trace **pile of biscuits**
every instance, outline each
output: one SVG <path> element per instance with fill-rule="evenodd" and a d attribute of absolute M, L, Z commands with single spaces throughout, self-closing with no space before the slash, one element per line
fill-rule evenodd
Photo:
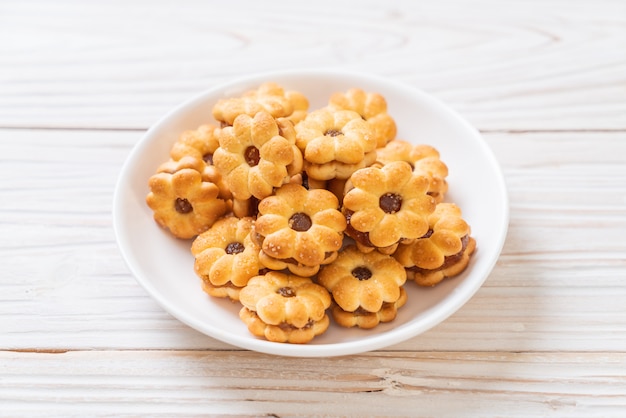
<path fill-rule="evenodd" d="M 146 202 L 153 212 L 155 221 L 177 238 L 190 239 L 195 272 L 201 279 L 202 289 L 211 296 L 230 299 L 242 305 L 239 315 L 253 335 L 277 342 L 306 343 L 327 330 L 331 318 L 340 326 L 370 329 L 395 319 L 399 308 L 409 302 L 404 286 L 407 280 L 422 286 L 434 286 L 445 278 L 456 276 L 466 268 L 477 245 L 459 207 L 445 201 L 448 170 L 436 149 L 429 145 L 415 145 L 396 138 L 397 128 L 383 95 L 355 88 L 331 95 L 325 107 L 310 111 L 308 99 L 300 92 L 288 91 L 276 83 L 268 82 L 240 96 L 219 100 L 213 107 L 213 117 L 220 126 L 209 124 L 182 133 L 172 146 L 169 160 L 164 162 L 151 177 Z"/>

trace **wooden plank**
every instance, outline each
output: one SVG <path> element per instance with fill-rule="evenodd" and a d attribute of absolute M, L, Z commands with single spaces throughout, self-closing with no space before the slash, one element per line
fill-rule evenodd
<path fill-rule="evenodd" d="M 379 2 L 364 0 L 359 3 L 326 0 L 296 4 L 287 0 L 215 2 L 188 0 L 81 2 L 77 0 L 0 1 L 0 386 L 0 417 L 249 416 L 623 417 L 626 406 L 626 244 L 623 236 L 626 229 L 626 1 L 510 0 L 504 5 L 493 0 L 462 2 L 456 0 Z M 237 349 L 194 331 L 163 311 L 133 279 L 119 254 L 112 229 L 111 204 L 116 177 L 126 156 L 148 126 L 177 104 L 214 84 L 257 71 L 321 67 L 363 71 L 386 76 L 426 90 L 450 104 L 481 130 L 502 166 L 510 194 L 511 224 L 504 250 L 493 272 L 475 296 L 452 317 L 422 335 L 380 351 L 337 358 L 281 358 Z"/>
<path fill-rule="evenodd" d="M 57 353 L 6 352 L 0 352 L 0 416 L 134 416 L 138 415 L 161 416 L 295 416 L 394 416 L 481 417 L 495 415 L 504 417 L 555 416 L 619 417 L 626 407 L 626 354 L 546 353 L 505 353 L 393 352 L 334 358 L 309 359 L 285 358 L 235 351 L 88 351 Z"/>
<path fill-rule="evenodd" d="M 622 352 L 626 346 L 626 284 L 624 280 L 626 244 L 622 238 L 626 225 L 626 144 L 623 133 L 540 133 L 532 134 L 490 134 L 484 135 L 501 163 L 510 192 L 511 212 L 510 232 L 501 257 L 493 273 L 472 300 L 448 320 L 428 332 L 389 349 L 451 351 L 593 351 Z M 164 349 L 225 349 L 229 346 L 195 332 L 165 313 L 131 277 L 118 251 L 111 226 L 111 201 L 116 176 L 131 147 L 141 137 L 141 132 L 108 131 L 0 130 L 2 153 L 0 160 L 0 236 L 0 310 L 1 348 L 8 349 Z"/>
<path fill-rule="evenodd" d="M 282 69 L 329 67 L 375 73 L 419 87 L 443 99 L 482 130 L 626 129 L 624 78 L 626 67 L 625 3 L 617 0 L 586 2 L 544 2 L 510 1 L 505 8 L 490 0 L 468 3 L 447 0 L 427 3 L 407 1 L 389 3 L 368 1 L 355 8 L 352 3 L 327 0 L 294 5 L 284 0 L 261 5 L 247 2 L 185 2 L 163 1 L 157 8 L 146 2 L 109 2 L 102 4 L 65 0 L 52 2 L 3 1 L 0 10 L 0 127 L 147 128 L 175 105 L 217 83 L 250 73 Z"/>

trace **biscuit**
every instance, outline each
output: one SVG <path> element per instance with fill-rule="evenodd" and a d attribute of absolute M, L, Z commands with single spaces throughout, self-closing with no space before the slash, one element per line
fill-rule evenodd
<path fill-rule="evenodd" d="M 433 198 L 426 194 L 429 183 L 428 177 L 414 173 L 408 163 L 401 161 L 396 161 L 380 167 L 370 167 L 358 170 L 351 177 L 349 181 L 350 190 L 344 196 L 342 209 L 348 222 L 346 234 L 355 240 L 362 250 L 387 249 L 387 253 L 393 251 L 399 242 L 419 238 L 428 231 L 428 217 L 436 207 Z"/>
<path fill-rule="evenodd" d="M 202 280 L 201 287 L 204 292 L 210 296 L 219 298 L 228 299 L 235 301 L 239 301 L 239 295 L 241 288 L 234 285 L 230 282 L 220 286 L 216 286 L 212 285 L 210 281 Z"/>
<path fill-rule="evenodd" d="M 258 256 L 260 264 L 270 270 L 277 271 L 286 270 L 295 275 L 303 277 L 311 277 L 318 273 L 322 265 L 330 263 L 336 259 L 338 252 L 326 252 L 326 257 L 318 264 L 310 266 L 304 265 L 293 258 L 285 259 L 273 258 L 263 251 L 261 251 Z"/>
<path fill-rule="evenodd" d="M 351 110 L 356 112 L 368 123 L 374 128 L 377 145 L 380 148 L 395 138 L 397 131 L 396 123 L 387 111 L 387 104 L 385 98 L 381 95 L 377 93 L 367 92 L 357 88 L 352 88 L 345 92 L 341 93 L 337 92 L 332 95 L 329 101 L 329 107 L 334 109 Z"/>
<path fill-rule="evenodd" d="M 302 93 L 295 91 L 285 91 L 283 87 L 273 82 L 267 82 L 260 85 L 258 89 L 249 91 L 245 93 L 240 97 L 221 99 L 214 106 L 212 110 L 213 117 L 220 123 L 222 127 L 233 125 L 234 121 L 239 115 L 244 114 L 253 117 L 259 112 L 263 111 L 268 113 L 275 118 L 287 118 L 294 123 L 300 122 L 306 116 L 309 104 L 308 100 Z"/>
<path fill-rule="evenodd" d="M 232 194 L 223 180 L 221 175 L 213 165 L 213 154 L 219 146 L 219 142 L 214 133 L 217 127 L 211 124 L 204 124 L 193 130 L 184 131 L 170 149 L 171 162 L 177 162 L 189 157 L 193 157 L 204 162 L 204 165 L 195 169 L 201 172 L 204 181 L 209 181 L 217 185 L 220 190 L 220 198 L 225 199 L 232 199 Z M 162 171 L 171 172 L 170 164 L 166 163 L 162 165 Z"/>
<path fill-rule="evenodd" d="M 300 151 L 295 145 L 295 131 L 292 124 L 287 121 L 276 120 L 268 112 L 259 112 L 253 117 L 244 114 L 237 117 L 233 126 L 217 129 L 215 133 L 220 145 L 214 153 L 213 158 L 214 165 L 222 176 L 234 199 L 238 201 L 247 201 L 252 197 L 259 199 L 269 196 L 273 193 L 275 187 L 279 187 L 290 180 L 291 176 L 302 167 L 302 156 Z"/>
<path fill-rule="evenodd" d="M 446 180 L 448 173 L 448 169 L 445 163 L 441 161 L 439 152 L 432 146 L 423 144 L 419 145 L 414 145 L 402 140 L 393 140 L 384 147 L 377 149 L 377 161 L 384 165 L 390 162 L 397 161 L 407 161 L 413 168 L 414 172 L 428 176 L 430 183 L 428 190 L 428 194 L 434 198 L 436 203 L 443 201 L 448 188 L 448 184 Z"/>
<path fill-rule="evenodd" d="M 376 141 L 374 129 L 357 113 L 349 110 L 333 110 L 329 108 L 323 108 L 308 114 L 306 118 L 295 126 L 297 145 L 302 151 L 304 159 L 304 169 L 309 177 L 318 180 L 328 180 L 333 178 L 346 179 L 356 170 L 373 164 L 376 159 Z"/>
<path fill-rule="evenodd" d="M 150 177 L 149 182 L 150 191 L 146 197 L 146 203 L 153 211 L 153 216 L 155 220 L 161 227 L 166 228 L 177 238 L 186 239 L 192 238 L 208 229 L 215 221 L 229 210 L 229 206 L 224 199 L 219 198 L 219 187 L 213 183 L 203 180 L 202 175 L 199 171 L 191 167 L 200 165 L 197 159 L 190 157 L 178 163 L 179 167 L 172 172 L 160 171 Z"/>
<path fill-rule="evenodd" d="M 406 282 L 406 271 L 393 257 L 377 252 L 363 253 L 352 244 L 343 249 L 334 262 L 322 268 L 318 276 L 318 282 L 330 292 L 334 303 L 344 311 L 359 315 L 364 311 L 371 313 L 379 313 L 385 303 L 392 305 L 384 305 L 387 310 L 401 298 L 401 286 Z"/>
<path fill-rule="evenodd" d="M 277 269 L 271 262 L 287 263 L 281 268 L 301 265 L 307 267 L 306 272 L 318 271 L 320 264 L 331 262 L 336 252 L 342 247 L 343 233 L 346 227 L 346 220 L 338 208 L 338 200 L 334 194 L 324 189 L 314 189 L 308 190 L 302 186 L 294 183 L 289 183 L 276 190 L 275 194 L 262 200 L 258 205 L 259 215 L 255 224 L 255 231 L 261 244 L 262 252 L 259 257 L 262 263 L 268 268 Z"/>
<path fill-rule="evenodd" d="M 202 174 L 205 168 L 206 164 L 202 159 L 195 156 L 188 155 L 190 156 L 184 156 L 177 160 L 171 159 L 160 164 L 155 173 L 162 173 L 173 174 L 183 169 L 191 169 L 197 171 Z"/>
<path fill-rule="evenodd" d="M 380 310 L 376 312 L 369 312 L 361 308 L 357 308 L 355 312 L 349 312 L 344 310 L 335 303 L 331 303 L 331 314 L 336 323 L 344 327 L 358 327 L 364 329 L 370 329 L 375 327 L 379 324 L 393 321 L 396 318 L 398 309 L 407 303 L 407 294 L 404 288 L 400 286 L 400 296 L 396 302 L 384 302 Z"/>
<path fill-rule="evenodd" d="M 203 159 L 193 155 L 186 155 L 177 160 L 171 159 L 161 164 L 157 169 L 157 173 L 167 173 L 172 174 L 184 168 L 188 168 L 193 169 L 201 173 L 202 181 L 215 184 L 219 190 L 218 198 L 225 200 L 231 209 L 232 205 L 232 195 L 222 176 L 213 165 L 204 161 Z"/>
<path fill-rule="evenodd" d="M 461 273 L 467 266 L 476 246 L 475 239 L 470 236 L 471 232 L 470 227 L 462 217 L 461 210 L 457 205 L 443 202 L 437 205 L 435 210 L 429 217 L 429 231 L 422 237 L 407 245 L 401 244 L 393 255 L 396 260 L 407 269 L 407 278 L 423 286 L 433 286 L 448 277 L 453 277 Z"/>
<path fill-rule="evenodd" d="M 212 165 L 212 158 L 215 151 L 219 147 L 219 142 L 213 133 L 217 127 L 211 124 L 204 124 L 193 130 L 184 131 L 173 145 L 170 151 L 170 155 L 173 160 L 177 161 L 186 156 L 192 156 L 200 159 Z"/>
<path fill-rule="evenodd" d="M 335 178 L 328 180 L 318 180 L 310 178 L 305 172 L 297 174 L 291 178 L 290 183 L 295 183 L 301 185 L 307 189 L 324 189 L 332 192 L 337 198 L 340 206 L 342 205 L 347 179 L 339 179 Z"/>
<path fill-rule="evenodd" d="M 233 300 L 238 300 L 238 291 L 245 286 L 251 277 L 258 275 L 261 268 L 258 258 L 260 249 L 250 237 L 254 224 L 254 218 L 249 217 L 239 218 L 230 216 L 217 220 L 209 229 L 198 236 L 193 242 L 191 251 L 195 258 L 194 267 L 195 273 L 206 283 L 203 287 L 206 292 L 213 296 L 224 297 L 226 296 Z"/>
<path fill-rule="evenodd" d="M 240 291 L 240 301 L 243 306 L 239 314 L 251 333 L 275 342 L 306 343 L 326 331 L 329 325 L 329 318 L 325 311 L 330 307 L 331 299 L 327 290 L 310 279 L 276 272 L 269 272 L 264 275 L 251 278 L 246 286 Z"/>

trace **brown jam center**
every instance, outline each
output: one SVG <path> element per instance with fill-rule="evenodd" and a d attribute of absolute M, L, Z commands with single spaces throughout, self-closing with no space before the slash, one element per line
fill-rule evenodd
<path fill-rule="evenodd" d="M 212 153 L 208 153 L 204 155 L 203 154 L 203 159 L 207 164 L 212 165 L 213 165 L 213 155 Z"/>
<path fill-rule="evenodd" d="M 289 220 L 289 224 L 290 228 L 296 231 L 301 232 L 306 231 L 312 226 L 312 222 L 310 217 L 307 214 L 300 212 L 293 214 Z"/>
<path fill-rule="evenodd" d="M 249 146 L 245 151 L 244 153 L 244 157 L 246 162 L 250 167 L 254 167 L 255 166 L 259 163 L 260 159 L 260 154 L 259 150 L 255 147 L 253 146 Z"/>
<path fill-rule="evenodd" d="M 344 134 L 339 130 L 334 129 L 330 129 L 325 132 L 324 133 L 325 136 L 329 136 L 334 137 Z"/>
<path fill-rule="evenodd" d="M 309 178 L 305 171 L 304 173 L 303 171 L 302 176 L 302 186 L 308 190 L 310 189 L 309 180 Z"/>
<path fill-rule="evenodd" d="M 193 207 L 192 206 L 188 200 L 183 198 L 177 198 L 174 205 L 175 209 L 178 213 L 185 214 L 189 213 L 193 211 Z"/>
<path fill-rule="evenodd" d="M 280 287 L 276 292 L 280 295 L 287 298 L 294 297 L 296 296 L 296 294 L 292 287 Z"/>
<path fill-rule="evenodd" d="M 468 242 L 470 236 L 466 235 L 461 238 L 462 248 L 458 253 L 453 255 L 444 257 L 444 262 L 440 269 L 444 269 L 449 267 L 455 264 L 461 260 L 467 247 Z"/>
<path fill-rule="evenodd" d="M 245 248 L 243 244 L 239 242 L 231 242 L 226 246 L 225 250 L 227 254 L 237 254 L 242 252 L 246 249 Z"/>
<path fill-rule="evenodd" d="M 386 193 L 380 197 L 379 202 L 379 206 L 384 212 L 389 214 L 393 214 L 397 212 L 401 209 L 402 203 L 402 198 L 400 195 L 392 193 Z"/>
<path fill-rule="evenodd" d="M 354 268 L 351 272 L 352 275 L 360 281 L 367 280 L 371 278 L 372 277 L 372 273 L 370 269 L 366 267 L 362 266 L 361 266 Z"/>
<path fill-rule="evenodd" d="M 372 247 L 374 246 L 369 239 L 369 232 L 362 232 L 357 230 L 352 226 L 350 222 L 353 211 L 346 211 L 345 215 L 347 223 L 346 234 L 361 244 L 368 247 Z"/>
<path fill-rule="evenodd" d="M 296 258 L 290 257 L 291 258 L 279 259 L 282 261 L 289 264 L 292 264 L 300 266 L 305 266 L 299 262 Z M 331 256 L 333 255 L 333 252 L 325 252 L 324 259 L 325 260 L 326 260 Z"/>
<path fill-rule="evenodd" d="M 374 313 L 367 310 L 360 306 L 353 312 L 353 313 L 358 316 L 365 316 L 373 314 Z M 390 302 L 383 302 L 379 311 L 379 312 L 385 310 L 383 309 L 388 309 L 393 307 L 395 305 L 395 301 L 394 303 Z"/>
<path fill-rule="evenodd" d="M 365 316 L 369 314 L 372 314 L 372 312 L 368 311 L 360 306 L 352 313 L 357 316 Z"/>
<path fill-rule="evenodd" d="M 298 329 L 305 330 L 311 328 L 315 323 L 313 320 L 309 319 L 309 320 L 303 327 L 299 328 L 291 324 L 289 324 L 285 322 L 282 322 L 277 326 L 284 331 L 289 332 Z"/>

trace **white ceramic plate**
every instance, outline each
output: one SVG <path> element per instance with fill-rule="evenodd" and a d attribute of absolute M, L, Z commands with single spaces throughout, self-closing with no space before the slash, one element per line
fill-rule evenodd
<path fill-rule="evenodd" d="M 121 171 L 116 188 L 113 209 L 115 232 L 121 252 L 135 278 L 161 306 L 180 321 L 209 336 L 241 348 L 285 356 L 332 356 L 353 354 L 386 347 L 416 336 L 438 324 L 456 311 L 472 297 L 490 273 L 499 256 L 508 228 L 508 203 L 505 185 L 499 166 L 492 153 L 477 131 L 450 109 L 434 98 L 414 88 L 391 80 L 363 74 L 321 70 L 268 73 L 254 76 L 213 87 L 181 105 L 166 115 L 151 128 L 133 149 Z M 191 241 L 177 240 L 156 225 L 144 200 L 148 192 L 148 180 L 160 163 L 168 159 L 170 147 L 184 129 L 194 129 L 202 123 L 215 123 L 211 116 L 212 105 L 220 98 L 231 97 L 255 88 L 264 81 L 275 81 L 286 89 L 302 91 L 309 99 L 311 110 L 324 106 L 332 93 L 357 87 L 366 91 L 379 92 L 387 99 L 389 113 L 395 118 L 398 128 L 398 138 L 417 143 L 429 144 L 437 148 L 449 169 L 449 190 L 446 200 L 460 206 L 477 242 L 477 249 L 466 271 L 458 277 L 445 280 L 433 288 L 421 288 L 409 281 L 405 286 L 409 299 L 393 322 L 381 325 L 371 330 L 348 329 L 332 324 L 327 332 L 305 345 L 298 345 L 269 342 L 252 336 L 238 316 L 239 304 L 207 296 L 200 288 L 200 280 L 193 271 L 194 259 L 190 252 Z"/>

